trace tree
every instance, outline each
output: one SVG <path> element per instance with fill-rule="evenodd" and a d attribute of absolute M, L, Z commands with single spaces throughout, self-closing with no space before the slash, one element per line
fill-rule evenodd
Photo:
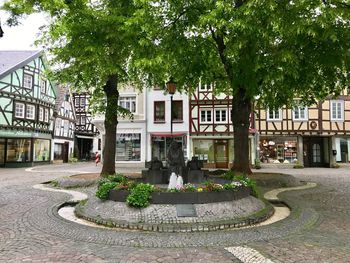
<path fill-rule="evenodd" d="M 87 91 L 92 95 L 93 101 L 99 103 L 97 110 L 105 112 L 105 142 L 103 152 L 104 160 L 101 175 L 115 173 L 116 129 L 118 122 L 118 115 L 128 115 L 128 111 L 118 106 L 118 84 L 128 80 L 127 68 L 129 59 L 136 42 L 138 32 L 137 25 L 129 22 L 133 16 L 135 9 L 133 1 L 125 0 L 112 1 L 104 0 L 97 1 L 81 0 L 60 0 L 56 1 L 46 0 L 35 0 L 31 1 L 21 0 L 10 0 L 4 4 L 3 9 L 11 12 L 11 17 L 7 22 L 11 25 L 16 25 L 23 15 L 39 12 L 44 12 L 50 16 L 50 24 L 45 28 L 40 42 L 47 49 L 52 57 L 51 61 L 57 69 L 54 75 L 61 81 L 71 83 L 75 89 Z"/>
<path fill-rule="evenodd" d="M 248 153 L 249 119 L 255 101 L 265 107 L 274 108 L 291 104 L 294 98 L 300 98 L 305 104 L 310 104 L 329 95 L 337 95 L 349 85 L 349 60 L 350 40 L 348 0 L 237 0 L 228 1 L 224 0 L 150 1 L 139 0 L 139 4 L 143 6 L 143 15 L 139 17 L 140 21 L 147 21 L 143 28 L 148 37 L 145 41 L 149 40 L 148 57 L 134 61 L 150 81 L 159 82 L 171 76 L 185 89 L 190 92 L 192 87 L 197 87 L 199 79 L 206 83 L 215 83 L 216 91 L 232 95 L 232 121 L 234 129 L 234 157 L 233 170 L 244 173 L 251 173 Z"/>

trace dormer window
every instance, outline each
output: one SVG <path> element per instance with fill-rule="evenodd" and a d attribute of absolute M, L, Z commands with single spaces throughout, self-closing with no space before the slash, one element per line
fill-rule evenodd
<path fill-rule="evenodd" d="M 33 85 L 33 76 L 29 74 L 25 73 L 24 72 L 23 79 L 23 87 L 28 89 L 32 89 Z"/>

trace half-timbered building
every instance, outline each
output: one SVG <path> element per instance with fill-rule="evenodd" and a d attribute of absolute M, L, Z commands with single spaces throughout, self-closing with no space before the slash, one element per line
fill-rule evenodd
<path fill-rule="evenodd" d="M 257 109 L 256 126 L 259 131 L 260 135 L 259 149 L 261 161 L 265 163 L 292 163 L 298 161 L 306 167 L 331 167 L 337 162 L 350 162 L 350 100 L 345 90 L 342 95 L 336 98 L 330 97 L 311 106 L 304 106 L 296 101 L 296 105 L 292 109 L 285 107 L 275 110 Z"/>
<path fill-rule="evenodd" d="M 40 51 L 0 51 L 0 166 L 12 167 L 23 166 L 30 166 L 36 163 L 46 163 L 50 161 L 51 153 L 51 144 L 53 128 L 52 118 L 54 110 L 56 94 L 53 83 L 45 76 L 46 64 L 44 54 Z"/>
<path fill-rule="evenodd" d="M 68 162 L 69 157 L 73 155 L 74 147 L 74 142 L 75 120 L 76 122 L 73 100 L 69 90 L 68 86 L 58 85 L 57 88 L 57 96 L 54 117 L 55 115 L 54 124 L 54 131 L 53 150 L 52 150 L 54 162 L 58 163 L 61 162 Z"/>
<path fill-rule="evenodd" d="M 79 93 L 73 93 L 73 99 L 76 117 L 75 134 L 75 155 L 81 160 L 89 160 L 94 157 L 94 152 L 101 149 L 100 139 L 97 139 L 99 132 L 95 126 L 92 121 L 92 116 L 91 112 L 89 108 L 89 104 L 90 94 L 87 92 L 83 92 Z"/>
<path fill-rule="evenodd" d="M 191 156 L 195 156 L 204 161 L 204 166 L 208 168 L 229 168 L 231 165 L 234 157 L 233 150 L 233 129 L 231 112 L 232 106 L 232 97 L 227 95 L 221 94 L 216 95 L 214 91 L 215 87 L 213 84 L 208 85 L 200 83 L 195 91 L 191 96 L 189 109 L 190 119 L 189 128 L 191 148 Z M 250 135 L 250 159 L 252 163 L 255 159 L 255 130 L 253 126 L 254 123 L 252 114 L 251 120 Z"/>

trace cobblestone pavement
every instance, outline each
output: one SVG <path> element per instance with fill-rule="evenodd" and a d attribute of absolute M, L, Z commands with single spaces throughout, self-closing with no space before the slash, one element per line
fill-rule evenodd
<path fill-rule="evenodd" d="M 350 262 L 350 213 L 348 209 L 350 202 L 350 170 L 345 168 L 333 169 L 277 170 L 281 172 L 293 174 L 300 180 L 317 182 L 320 186 L 314 189 L 281 193 L 281 197 L 287 201 L 294 208 L 292 214 L 289 218 L 275 224 L 258 228 L 202 233 L 157 233 L 100 229 L 76 224 L 60 218 L 55 209 L 62 203 L 70 199 L 69 195 L 62 193 L 48 192 L 33 188 L 32 185 L 81 172 L 98 172 L 101 167 L 96 167 L 91 163 L 69 165 L 53 165 L 24 169 L 0 169 L 0 262 L 195 262 L 242 262 L 224 248 L 228 247 L 243 246 L 273 262 Z M 124 170 L 130 172 L 133 168 L 128 167 Z M 251 262 L 265 262 L 258 259 Z M 264 172 L 277 171 L 264 169 Z"/>

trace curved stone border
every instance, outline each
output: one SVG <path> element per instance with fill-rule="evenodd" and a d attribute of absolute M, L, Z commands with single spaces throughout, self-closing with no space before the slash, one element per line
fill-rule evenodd
<path fill-rule="evenodd" d="M 66 193 L 72 195 L 72 198 L 67 202 L 71 203 L 75 203 L 88 199 L 88 197 L 86 194 L 76 191 L 60 189 L 56 189 L 50 188 L 45 186 L 45 184 L 36 184 L 38 185 L 34 185 L 33 188 L 42 190 L 46 191 L 59 192 Z"/>
<path fill-rule="evenodd" d="M 168 232 L 172 233 L 181 232 L 204 232 L 228 229 L 239 228 L 251 226 L 256 225 L 261 222 L 265 221 L 269 218 L 274 214 L 274 209 L 272 205 L 268 203 L 265 203 L 265 208 L 257 212 L 246 217 L 231 219 L 233 220 L 225 220 L 206 222 L 173 223 L 153 223 L 139 222 L 141 223 L 128 222 L 124 220 L 114 220 L 98 217 L 100 216 L 92 216 L 84 213 L 84 206 L 80 204 L 76 205 L 75 214 L 76 216 L 85 220 L 101 225 L 123 229 L 138 230 L 158 232 Z"/>
<path fill-rule="evenodd" d="M 269 201 L 279 201 L 278 194 L 279 194 L 285 191 L 303 190 L 316 187 L 318 185 L 315 183 L 311 182 L 307 182 L 307 184 L 302 186 L 292 187 L 282 188 L 278 188 L 265 193 L 264 196 L 265 199 Z"/>

